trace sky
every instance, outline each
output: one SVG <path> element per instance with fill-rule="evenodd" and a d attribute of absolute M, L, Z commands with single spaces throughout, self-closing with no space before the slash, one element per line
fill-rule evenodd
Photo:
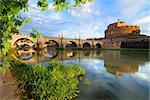
<path fill-rule="evenodd" d="M 104 37 L 104 32 L 109 24 L 115 22 L 119 19 L 128 23 L 128 24 L 135 25 L 139 25 L 141 28 L 141 34 L 150 35 L 150 4 L 149 0 L 94 0 L 94 2 L 90 3 L 88 2 L 80 7 L 82 8 L 69 9 L 62 11 L 56 13 L 53 6 L 51 1 L 49 2 L 49 6 L 48 10 L 44 11 L 41 11 L 39 7 L 37 7 L 36 2 L 37 4 L 37 0 L 29 0 L 29 11 L 27 12 L 21 12 L 22 16 L 29 18 L 31 18 L 31 23 L 26 23 L 22 29 L 20 29 L 21 33 L 23 33 L 27 34 L 33 31 L 32 30 L 32 29 L 36 29 L 40 30 L 43 36 L 52 36 L 56 37 L 60 35 L 62 33 L 64 37 L 73 38 L 79 38 L 79 37 L 83 39 L 90 38 L 99 38 Z"/>

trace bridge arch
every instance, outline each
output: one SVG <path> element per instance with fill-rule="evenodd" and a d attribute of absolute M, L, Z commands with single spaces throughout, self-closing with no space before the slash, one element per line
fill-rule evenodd
<path fill-rule="evenodd" d="M 83 48 L 91 48 L 91 47 L 90 43 L 86 42 L 83 44 Z"/>
<path fill-rule="evenodd" d="M 33 40 L 32 42 L 32 37 L 28 36 L 30 35 L 24 34 L 13 34 L 12 36 L 11 45 L 12 49 L 13 48 L 17 47 L 17 43 L 19 43 L 19 41 L 21 46 L 21 41 L 21 40 L 25 40 L 27 41 L 23 43 L 22 41 L 22 46 L 24 43 L 29 45 L 30 47 L 34 45 Z"/>
<path fill-rule="evenodd" d="M 94 46 L 98 49 L 101 48 L 101 44 L 99 43 L 98 43 Z"/>
<path fill-rule="evenodd" d="M 46 47 L 53 48 L 58 48 L 59 47 L 59 43 L 57 41 L 53 40 L 50 40 L 47 42 L 44 43 L 48 46 Z"/>
<path fill-rule="evenodd" d="M 69 41 L 69 43 L 67 43 L 65 48 L 76 48 L 77 47 L 77 43 L 73 41 Z"/>
<path fill-rule="evenodd" d="M 13 47 L 20 47 L 18 46 L 22 47 L 20 46 L 26 47 L 24 46 L 31 47 L 34 45 L 34 44 L 32 40 L 27 38 L 20 38 L 18 39 L 13 43 Z"/>

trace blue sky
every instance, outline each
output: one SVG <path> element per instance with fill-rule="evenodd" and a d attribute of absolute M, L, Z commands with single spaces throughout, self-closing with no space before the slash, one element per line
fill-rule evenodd
<path fill-rule="evenodd" d="M 81 8 L 71 9 L 66 10 L 61 12 L 55 12 L 54 7 L 53 7 L 51 2 L 49 2 L 49 9 L 45 11 L 44 12 L 40 11 L 40 8 L 36 6 L 37 0 L 29 0 L 29 11 L 21 14 L 24 16 L 32 19 L 30 24 L 25 24 L 23 28 L 19 30 L 23 33 L 30 33 L 34 27 L 34 29 L 36 29 L 40 30 L 43 35 L 46 36 L 57 36 L 62 33 L 63 33 L 64 37 L 77 38 L 80 36 L 83 39 L 91 37 L 96 38 L 100 37 L 104 37 L 104 32 L 108 25 L 109 24 L 115 22 L 119 19 L 133 25 L 139 25 L 141 28 L 141 34 L 144 34 L 149 35 L 150 33 L 150 4 L 149 0 L 96 0 L 93 2 L 84 4 Z"/>

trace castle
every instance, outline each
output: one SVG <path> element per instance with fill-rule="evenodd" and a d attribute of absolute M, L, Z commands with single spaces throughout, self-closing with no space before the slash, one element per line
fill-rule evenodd
<path fill-rule="evenodd" d="M 118 21 L 118 22 L 113 23 L 109 25 L 105 31 L 105 37 L 106 39 L 113 38 L 123 38 L 133 36 L 139 36 L 140 34 L 140 27 L 135 25 L 129 25 L 126 23 L 122 21 Z"/>
<path fill-rule="evenodd" d="M 149 49 L 150 47 L 150 37 L 145 35 L 141 35 L 140 32 L 140 26 L 134 25 L 130 25 L 125 22 L 121 21 L 118 21 L 114 23 L 108 25 L 107 29 L 105 31 L 105 37 L 103 38 L 90 38 L 87 40 L 102 41 L 103 45 L 102 43 L 102 48 L 130 48 Z"/>

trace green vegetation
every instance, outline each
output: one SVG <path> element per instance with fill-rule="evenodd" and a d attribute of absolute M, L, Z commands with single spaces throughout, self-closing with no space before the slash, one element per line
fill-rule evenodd
<path fill-rule="evenodd" d="M 42 35 L 39 30 L 33 30 L 32 34 L 31 32 L 30 35 L 32 38 L 32 40 L 35 44 L 37 41 L 36 42 L 37 39 L 42 37 Z"/>
<path fill-rule="evenodd" d="M 4 73 L 8 70 L 9 70 L 10 65 L 9 61 L 10 63 L 10 61 L 9 57 L 1 57 L 0 60 L 0 73 L 6 74 Z"/>
<path fill-rule="evenodd" d="M 65 66 L 54 61 L 52 62 L 50 62 L 48 66 L 44 66 L 39 64 L 37 65 L 29 65 L 21 63 L 15 62 L 11 62 L 12 68 L 11 66 L 11 71 L 12 71 L 17 80 L 18 86 L 19 89 L 23 99 L 28 99 L 43 100 L 69 100 L 77 98 L 79 93 L 78 86 L 80 78 L 80 76 L 84 75 L 85 73 L 83 68 L 77 65 L 72 65 L 74 66 L 69 65 Z"/>

